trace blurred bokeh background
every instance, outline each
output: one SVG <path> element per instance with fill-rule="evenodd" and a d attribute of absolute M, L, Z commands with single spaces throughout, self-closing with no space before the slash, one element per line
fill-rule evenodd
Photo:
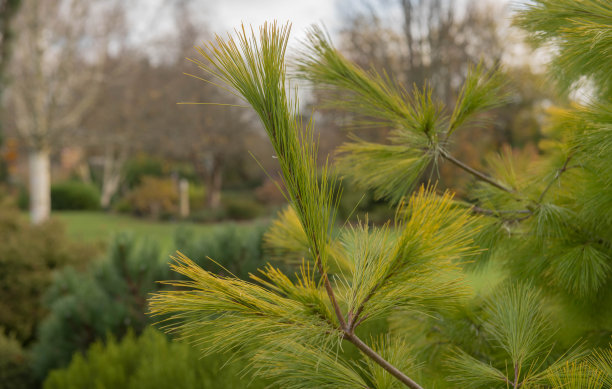
<path fill-rule="evenodd" d="M 540 124 L 546 111 L 557 99 L 542 74 L 546 51 L 533 51 L 509 21 L 515 4 L 503 1 L 449 0 L 320 0 L 298 1 L 270 0 L 0 0 L 0 388 L 82 388 L 95 386 L 113 388 L 229 388 L 267 385 L 242 374 L 242 366 L 222 367 L 224 359 L 213 356 L 202 359 L 187 344 L 173 343 L 151 326 L 153 320 L 145 316 L 147 294 L 164 287 L 154 281 L 169 278 L 168 255 L 178 249 L 208 268 L 207 255 L 238 276 L 246 277 L 267 262 L 261 239 L 269 222 L 286 203 L 276 184 L 278 170 L 273 152 L 255 115 L 248 108 L 190 103 L 241 104 L 233 95 L 200 79 L 209 76 L 188 59 L 202 59 L 196 50 L 218 34 L 225 34 L 244 23 L 247 29 L 271 20 L 293 23 L 290 56 L 299 56 L 300 42 L 310 24 L 323 24 L 341 52 L 361 66 L 382 70 L 404 86 L 431 84 L 437 99 L 452 107 L 470 66 L 482 62 L 485 67 L 504 66 L 512 101 L 484 118 L 479 126 L 463 133 L 453 146 L 460 159 L 479 168 L 488 154 L 505 147 L 534 156 L 543 137 Z M 322 156 L 330 155 L 347 137 L 348 114 L 320 105 L 324 97 L 307 85 L 299 85 L 303 116 L 314 115 Z M 382 222 L 394 213 L 393 208 L 344 182 L 339 214 L 342 220 L 369 214 L 370 222 Z M 445 164 L 430 174 L 440 174 L 443 185 L 462 187 L 469 177 Z M 353 129 L 362 139 L 383 141 L 388 128 Z"/>

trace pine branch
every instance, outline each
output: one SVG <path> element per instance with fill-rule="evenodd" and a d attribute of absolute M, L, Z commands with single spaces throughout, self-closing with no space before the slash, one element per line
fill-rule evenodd
<path fill-rule="evenodd" d="M 208 44 L 209 53 L 204 50 L 199 51 L 215 69 L 203 62 L 194 61 L 199 66 L 218 77 L 226 84 L 242 95 L 258 114 L 277 154 L 280 163 L 288 198 L 292 204 L 307 238 L 316 267 L 322 278 L 326 293 L 332 306 L 344 339 L 350 341 L 366 356 L 371 359 L 407 386 L 414 389 L 422 389 L 419 385 L 382 357 L 360 339 L 349 326 L 340 307 L 326 270 L 326 263 L 329 240 L 328 228 L 334 222 L 330 215 L 334 196 L 333 185 L 329 185 L 326 165 L 320 180 L 317 174 L 317 147 L 313 137 L 311 122 L 303 129 L 301 123 L 297 121 L 297 103 L 289 100 L 286 91 L 284 56 L 290 27 L 279 28 L 274 24 L 264 24 L 258 40 L 253 30 L 248 37 L 245 27 L 237 33 L 237 41 L 231 38 L 226 42 L 217 36 L 216 45 Z"/>

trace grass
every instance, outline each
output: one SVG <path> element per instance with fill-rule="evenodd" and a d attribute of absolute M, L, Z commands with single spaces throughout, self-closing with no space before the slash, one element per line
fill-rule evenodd
<path fill-rule="evenodd" d="M 122 232 L 129 232 L 140 238 L 146 238 L 156 241 L 160 247 L 171 250 L 176 230 L 181 226 L 187 226 L 194 230 L 196 234 L 204 234 L 209 232 L 217 226 L 225 223 L 213 224 L 197 224 L 189 222 L 162 222 L 136 218 L 128 216 L 99 212 L 77 211 L 54 211 L 51 217 L 62 221 L 70 238 L 80 241 L 95 243 L 102 242 L 107 244 L 115 234 Z"/>

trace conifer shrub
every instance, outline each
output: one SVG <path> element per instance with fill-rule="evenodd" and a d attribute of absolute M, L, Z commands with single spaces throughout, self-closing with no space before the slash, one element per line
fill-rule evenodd
<path fill-rule="evenodd" d="M 38 338 L 32 349 L 33 367 L 37 378 L 42 379 L 50 369 L 61 367 L 68 363 L 75 352 L 84 352 L 91 343 L 111 333 L 120 338 L 130 329 L 139 334 L 149 322 L 145 315 L 147 294 L 156 290 L 161 286 L 154 281 L 168 272 L 162 264 L 165 260 L 157 245 L 152 242 L 137 243 L 131 236 L 123 234 L 116 237 L 112 243 L 105 258 L 92 263 L 86 271 L 78 271 L 73 267 L 67 267 L 58 272 L 54 278 L 53 282 L 44 295 L 44 303 L 49 312 L 39 326 Z"/>
<path fill-rule="evenodd" d="M 81 267 L 98 254 L 98 249 L 92 246 L 71 242 L 64 232 L 64 228 L 58 221 L 52 220 L 41 225 L 32 226 L 17 209 L 3 203 L 0 207 L 0 287 L 2 298 L 0 298 L 0 327 L 4 327 L 7 332 L 15 335 L 19 342 L 26 344 L 32 341 L 35 335 L 37 325 L 44 317 L 46 309 L 41 303 L 42 296 L 46 288 L 52 283 L 53 273 L 67 265 Z"/>
<path fill-rule="evenodd" d="M 242 279 L 248 279 L 250 273 L 256 273 L 258 269 L 265 265 L 265 259 L 263 251 L 263 236 L 267 228 L 266 224 L 259 223 L 247 226 L 232 224 L 225 224 L 214 229 L 209 233 L 198 235 L 193 230 L 186 227 L 178 228 L 175 235 L 175 245 L 176 249 L 188 255 L 202 266 L 216 273 L 226 275 L 233 274 Z M 208 258 L 213 259 L 216 263 L 211 262 Z"/>
<path fill-rule="evenodd" d="M 98 210 L 100 207 L 100 195 L 99 191 L 94 185 L 77 181 L 65 181 L 67 182 L 58 183 L 51 186 L 51 204 L 52 210 Z"/>
<path fill-rule="evenodd" d="M 0 328 L 0 389 L 25 389 L 32 388 L 34 383 L 30 369 L 29 362 L 29 355 L 26 351 L 15 337 L 5 334 L 4 330 Z"/>
<path fill-rule="evenodd" d="M 225 193 L 222 199 L 222 205 L 228 218 L 232 220 L 251 220 L 257 218 L 265 213 L 265 207 L 258 202 L 256 200 L 250 193 L 246 194 L 236 193 Z"/>
<path fill-rule="evenodd" d="M 131 330 L 119 341 L 113 336 L 109 336 L 105 341 L 99 340 L 92 344 L 85 354 L 76 353 L 67 368 L 52 371 L 44 382 L 44 389 L 116 388 L 127 389 L 158 389 L 175 388 L 196 389 L 225 388 L 229 389 L 246 387 L 256 389 L 266 387 L 266 382 L 262 380 L 252 379 L 244 374 L 240 365 L 224 365 L 223 361 L 216 355 L 200 359 L 198 350 L 185 343 L 171 341 L 167 336 L 148 326 L 138 338 Z"/>

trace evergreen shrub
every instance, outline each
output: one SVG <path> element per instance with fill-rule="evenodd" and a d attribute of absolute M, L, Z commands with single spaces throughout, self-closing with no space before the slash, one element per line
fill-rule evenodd
<path fill-rule="evenodd" d="M 32 387 L 33 383 L 29 366 L 29 356 L 20 343 L 14 336 L 7 336 L 2 328 L 0 328 L 0 389 L 26 389 Z"/>
<path fill-rule="evenodd" d="M 106 257 L 94 263 L 84 272 L 80 272 L 71 267 L 66 267 L 57 273 L 50 288 L 44 293 L 44 303 L 49 312 L 39 327 L 37 343 L 33 345 L 33 367 L 37 378 L 43 378 L 50 369 L 61 367 L 69 362 L 74 352 L 79 351 L 84 352 L 92 342 L 104 337 L 108 332 L 121 338 L 130 328 L 138 334 L 149 322 L 145 315 L 147 294 L 158 289 L 161 285 L 154 281 L 169 272 L 162 265 L 163 259 L 156 244 L 152 242 L 145 242 L 138 244 L 130 235 L 118 235 L 111 245 Z"/>
<path fill-rule="evenodd" d="M 77 181 L 68 181 L 52 185 L 51 190 L 51 206 L 53 210 L 98 210 L 100 207 L 100 194 L 98 189 L 93 185 Z"/>
<path fill-rule="evenodd" d="M 160 178 L 167 173 L 162 159 L 152 157 L 142 154 L 130 160 L 125 164 L 124 171 L 124 182 L 127 187 L 131 189 L 139 185 L 142 181 L 142 177 L 156 177 Z"/>
<path fill-rule="evenodd" d="M 243 366 L 232 364 L 226 366 L 222 357 L 217 354 L 201 359 L 197 350 L 186 343 L 174 342 L 155 329 L 149 327 L 138 338 L 131 331 L 119 342 L 112 335 L 105 341 L 99 340 L 92 344 L 84 356 L 76 353 L 69 366 L 64 369 L 52 371 L 44 383 L 44 389 L 118 388 L 123 389 L 160 389 L 175 388 L 196 389 L 225 388 L 230 389 L 247 387 L 252 389 L 265 388 L 266 381 L 252 380 L 242 372 Z"/>
<path fill-rule="evenodd" d="M 3 205 L 0 208 L 0 289 L 2 293 L 0 300 L 0 325 L 10 333 L 14 333 L 17 339 L 24 344 L 30 342 L 34 337 L 37 325 L 46 312 L 40 301 L 45 290 L 52 282 L 53 273 L 67 265 L 80 266 L 97 254 L 97 247 L 71 242 L 65 235 L 63 225 L 54 220 L 34 227 L 17 209 Z"/>
<path fill-rule="evenodd" d="M 222 200 L 223 207 L 228 218 L 234 220 L 251 220 L 257 218 L 265 213 L 265 207 L 255 200 L 252 196 L 236 195 L 225 194 Z"/>
<path fill-rule="evenodd" d="M 175 246 L 177 250 L 193 258 L 198 263 L 215 273 L 226 274 L 231 273 L 242 279 L 247 279 L 250 273 L 254 273 L 265 264 L 265 260 L 262 245 L 263 236 L 267 228 L 266 224 L 256 224 L 248 226 L 244 226 L 233 224 L 225 224 L 214 229 L 209 233 L 197 236 L 194 231 L 186 227 L 177 229 L 175 237 Z M 206 258 L 212 258 L 216 264 Z"/>

